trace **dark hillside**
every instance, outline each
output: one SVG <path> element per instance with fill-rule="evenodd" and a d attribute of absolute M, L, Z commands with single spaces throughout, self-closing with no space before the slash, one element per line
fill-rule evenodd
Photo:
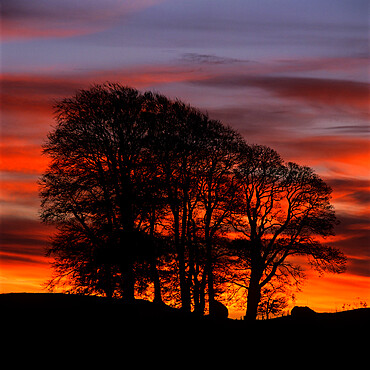
<path fill-rule="evenodd" d="M 98 297 L 60 294 L 12 294 L 0 294 L 0 304 L 2 315 L 2 322 L 7 323 L 2 332 L 3 338 L 9 338 L 10 343 L 33 345 L 43 350 L 52 348 L 56 351 L 63 347 L 65 351 L 85 351 L 101 353 L 105 351 L 125 351 L 129 354 L 133 351 L 143 353 L 171 353 L 171 356 L 180 351 L 192 356 L 206 353 L 208 348 L 221 356 L 230 351 L 239 355 L 249 353 L 252 357 L 266 350 L 277 353 L 283 350 L 294 350 L 307 351 L 310 346 L 315 346 L 316 355 L 326 355 L 328 342 L 338 348 L 342 346 L 348 349 L 348 345 L 355 345 L 357 349 L 365 345 L 363 338 L 370 329 L 370 309 L 362 309 L 332 314 L 315 314 L 308 318 L 290 316 L 266 321 L 258 321 L 252 324 L 244 321 L 211 319 L 206 317 L 200 317 L 166 306 L 159 306 L 153 303 L 141 300 L 130 303 Z"/>
<path fill-rule="evenodd" d="M 0 295 L 0 305 L 3 319 L 10 324 L 7 329 L 11 335 L 18 334 L 32 335 L 39 332 L 42 338 L 50 338 L 57 343 L 72 342 L 100 344 L 104 346 L 111 341 L 116 342 L 117 338 L 154 345 L 164 343 L 171 346 L 177 341 L 187 337 L 191 338 L 192 345 L 200 344 L 207 340 L 218 341 L 218 337 L 222 337 L 225 332 L 233 331 L 236 323 L 232 320 L 212 320 L 163 305 L 159 305 L 143 300 L 135 300 L 132 304 L 115 299 L 111 300 L 101 297 L 61 294 L 52 294 L 12 293 Z"/>
<path fill-rule="evenodd" d="M 127 329 L 141 327 L 154 327 L 164 325 L 180 324 L 189 325 L 208 325 L 212 320 L 189 313 L 164 305 L 158 305 L 148 301 L 142 300 L 136 300 L 132 303 L 126 302 L 116 299 L 108 299 L 103 297 L 78 295 L 55 293 L 9 293 L 11 294 L 0 294 L 0 304 L 3 314 L 16 322 L 26 325 L 47 325 L 51 322 L 60 321 L 68 325 L 77 323 L 100 327 L 112 325 L 123 326 Z"/>

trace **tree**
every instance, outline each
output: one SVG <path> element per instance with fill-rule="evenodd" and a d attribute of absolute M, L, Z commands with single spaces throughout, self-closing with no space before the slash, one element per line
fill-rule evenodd
<path fill-rule="evenodd" d="M 237 132 L 217 121 L 209 119 L 207 115 L 179 101 L 171 101 L 157 93 L 155 97 L 153 111 L 156 115 L 156 125 L 152 135 L 151 153 L 157 166 L 157 176 L 172 217 L 166 221 L 172 224 L 172 230 L 178 262 L 182 307 L 186 310 L 190 310 L 192 297 L 196 312 L 203 312 L 205 303 L 204 299 L 205 283 L 208 283 L 209 301 L 214 301 L 212 262 L 212 254 L 213 242 L 217 232 L 221 229 L 232 208 L 235 191 L 235 186 L 232 179 L 233 169 L 236 165 L 236 159 L 240 152 L 239 147 L 245 143 Z"/>
<path fill-rule="evenodd" d="M 341 252 L 322 243 L 325 238 L 333 234 L 333 230 L 336 220 L 333 208 L 330 204 L 331 189 L 310 168 L 292 163 L 284 163 L 278 154 L 270 148 L 259 145 L 251 145 L 246 148 L 243 160 L 236 171 L 239 183 L 241 205 L 231 221 L 235 229 L 243 236 L 242 245 L 244 256 L 250 267 L 246 318 L 252 320 L 256 318 L 258 307 L 261 297 L 261 289 L 269 283 L 276 274 L 294 274 L 297 270 L 293 257 L 306 256 L 313 267 L 321 272 L 326 271 L 340 273 L 344 271 L 346 259 Z"/>
<path fill-rule="evenodd" d="M 190 311 L 191 307 L 190 282 L 187 276 L 187 252 L 189 228 L 188 226 L 192 211 L 196 205 L 197 200 L 196 193 L 196 178 L 194 172 L 198 161 L 198 145 L 199 137 L 202 133 L 202 126 L 207 117 L 198 111 L 179 101 L 171 101 L 159 94 L 155 96 L 154 107 L 156 124 L 151 136 L 151 144 L 150 149 L 155 161 L 161 189 L 172 217 L 166 220 L 172 225 L 171 229 L 178 265 L 182 309 Z"/>
<path fill-rule="evenodd" d="M 206 259 L 205 272 L 207 277 L 210 315 L 213 315 L 212 309 L 215 298 L 214 277 L 213 271 L 215 259 L 217 259 L 217 253 L 215 253 L 215 242 L 222 234 L 229 218 L 234 210 L 237 202 L 237 183 L 235 177 L 234 171 L 239 162 L 241 150 L 245 145 L 244 141 L 238 133 L 216 121 L 212 121 L 212 124 L 202 148 L 202 156 L 201 169 L 198 176 L 199 188 L 199 201 L 202 212 L 202 217 L 199 223 L 201 227 L 206 251 Z"/>
<path fill-rule="evenodd" d="M 262 299 L 258 307 L 258 314 L 260 314 L 262 318 L 268 320 L 271 315 L 275 315 L 279 314 L 288 307 L 288 300 L 286 295 L 284 292 L 280 292 L 280 293 L 273 289 L 264 288 L 261 295 Z"/>
<path fill-rule="evenodd" d="M 114 84 L 108 84 L 79 91 L 74 97 L 63 100 L 56 105 L 56 115 L 57 127 L 49 135 L 43 150 L 51 159 L 51 163 L 40 181 L 41 186 L 42 210 L 41 217 L 44 222 L 52 223 L 57 226 L 58 234 L 49 253 L 55 256 L 57 277 L 68 276 L 75 287 L 102 290 L 110 297 L 115 291 L 117 282 L 122 295 L 127 299 L 134 299 L 134 263 L 140 249 L 136 244 L 137 234 L 140 230 L 137 226 L 137 222 L 146 211 L 144 199 L 148 198 L 147 193 L 151 191 L 147 176 L 147 163 L 143 159 L 146 155 L 146 143 L 150 122 L 145 115 L 146 96 L 133 89 Z"/>

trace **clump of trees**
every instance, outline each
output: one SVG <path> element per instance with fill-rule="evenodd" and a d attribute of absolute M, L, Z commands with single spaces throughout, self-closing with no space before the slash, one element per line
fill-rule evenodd
<path fill-rule="evenodd" d="M 291 163 L 285 163 L 275 151 L 265 146 L 248 144 L 236 131 L 179 100 L 171 100 L 162 95 L 149 92 L 144 93 L 118 84 L 104 84 L 77 92 L 75 96 L 60 101 L 55 108 L 56 124 L 42 150 L 50 159 L 50 164 L 40 180 L 41 220 L 56 226 L 57 232 L 48 251 L 54 258 L 54 274 L 49 286 L 66 285 L 70 291 L 87 294 L 98 294 L 132 300 L 136 294 L 151 295 L 154 301 L 180 305 L 185 310 L 203 314 L 207 308 L 212 315 L 217 302 L 233 284 L 247 293 L 247 318 L 254 320 L 261 309 L 270 314 L 279 307 L 284 307 L 283 287 L 302 278 L 301 268 L 294 263 L 294 256 L 306 256 L 313 267 L 321 271 L 344 272 L 345 258 L 340 251 L 323 244 L 324 238 L 332 234 L 336 220 L 330 201 L 331 190 L 310 168 Z"/>

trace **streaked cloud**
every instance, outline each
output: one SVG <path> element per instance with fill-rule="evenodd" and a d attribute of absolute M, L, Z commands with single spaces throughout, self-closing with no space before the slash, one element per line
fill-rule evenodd
<path fill-rule="evenodd" d="M 183 53 L 179 59 L 180 62 L 211 65 L 229 64 L 242 63 L 240 64 L 249 63 L 252 61 L 248 60 L 240 59 L 228 57 L 222 57 L 215 55 L 208 54 L 190 53 Z"/>
<path fill-rule="evenodd" d="M 271 76 L 248 76 L 240 75 L 233 75 L 217 76 L 201 81 L 194 81 L 194 84 L 199 84 L 212 87 L 221 88 L 260 88 L 271 92 L 281 97 L 296 100 L 302 100 L 310 104 L 319 104 L 325 106 L 343 106 L 359 109 L 359 114 L 369 115 L 368 109 L 370 101 L 370 84 L 363 82 L 340 80 L 299 77 Z"/>
<path fill-rule="evenodd" d="M 79 0 L 81 1 L 69 0 L 60 1 L 54 0 L 4 0 L 2 3 L 2 35 L 3 39 L 8 40 L 36 38 L 69 37 L 97 32 L 105 29 L 132 13 L 160 3 L 166 0 L 106 0 L 102 1 L 96 0 Z"/>
<path fill-rule="evenodd" d="M 346 255 L 348 259 L 348 272 L 352 274 L 370 277 L 370 251 L 369 247 L 370 233 L 369 222 L 370 224 L 370 218 L 366 215 L 360 215 L 356 216 L 353 214 L 340 213 L 337 215 L 340 222 L 336 229 L 336 236 L 329 244 L 341 249 Z M 367 194 L 370 195 L 370 188 Z"/>

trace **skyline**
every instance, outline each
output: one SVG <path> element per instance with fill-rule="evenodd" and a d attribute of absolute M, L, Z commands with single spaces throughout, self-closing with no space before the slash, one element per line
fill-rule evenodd
<path fill-rule="evenodd" d="M 33 1 L 4 1 L 2 16 L 1 72 L 2 76 L 2 111 L 1 150 L 2 212 L 1 291 L 41 291 L 40 284 L 49 278 L 50 268 L 42 252 L 53 229 L 41 224 L 38 218 L 39 201 L 36 181 L 47 166 L 47 158 L 41 156 L 41 146 L 53 124 L 53 102 L 94 83 L 117 82 L 140 89 L 157 91 L 172 98 L 179 98 L 238 130 L 249 142 L 267 145 L 278 151 L 284 159 L 312 167 L 333 189 L 333 201 L 340 224 L 334 237 L 329 242 L 342 250 L 348 257 L 347 272 L 341 275 L 326 274 L 322 278 L 312 271 L 306 271 L 308 276 L 301 292 L 297 294 L 297 302 L 319 310 L 334 310 L 359 299 L 370 302 L 369 286 L 370 260 L 369 209 L 370 193 L 368 164 L 370 157 L 369 144 L 368 5 L 366 1 L 313 1 L 306 3 L 289 0 L 271 1 L 196 1 L 156 0 L 142 1 Z"/>

